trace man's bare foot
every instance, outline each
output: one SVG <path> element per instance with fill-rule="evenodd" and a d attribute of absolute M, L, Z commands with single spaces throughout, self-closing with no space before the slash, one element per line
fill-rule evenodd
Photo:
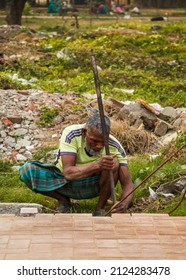
<path fill-rule="evenodd" d="M 70 213 L 71 211 L 70 212 L 71 208 L 71 204 L 69 203 L 65 203 L 59 202 L 56 208 L 56 211 L 60 213 Z"/>

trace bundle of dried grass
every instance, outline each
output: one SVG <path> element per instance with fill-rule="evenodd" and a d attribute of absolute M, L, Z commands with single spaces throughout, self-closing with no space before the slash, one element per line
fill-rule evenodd
<path fill-rule="evenodd" d="M 149 132 L 147 131 L 143 128 L 138 128 L 132 127 L 129 125 L 129 121 L 113 120 L 111 120 L 111 132 L 120 142 L 125 149 L 126 153 L 131 154 L 138 153 L 147 152 L 151 146 L 155 143 L 156 139 L 156 137 Z"/>

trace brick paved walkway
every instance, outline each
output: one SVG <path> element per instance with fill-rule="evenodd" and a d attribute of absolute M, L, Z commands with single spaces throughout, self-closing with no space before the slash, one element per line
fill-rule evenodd
<path fill-rule="evenodd" d="M 186 259 L 186 217 L 171 217 L 165 214 L 132 214 L 132 216 L 128 214 L 113 214 L 112 217 L 94 217 L 90 214 L 38 214 L 34 217 L 22 217 L 9 214 L 2 214 L 0 217 L 0 260 L 7 260 L 77 260 L 83 259 L 88 260 L 94 259 L 99 260 L 117 259 L 122 260 L 126 259 L 129 260 L 139 259 L 152 260 L 152 259 L 175 260 Z"/>

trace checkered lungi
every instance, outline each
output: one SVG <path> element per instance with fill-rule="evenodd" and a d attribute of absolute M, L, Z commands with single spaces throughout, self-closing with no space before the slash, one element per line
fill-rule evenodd
<path fill-rule="evenodd" d="M 21 166 L 19 170 L 20 174 L 20 180 L 24 182 L 30 189 L 36 192 L 49 192 L 54 190 L 58 192 L 67 197 L 75 199 L 86 199 L 95 197 L 99 195 L 99 176 L 94 175 L 90 177 L 72 181 L 66 180 L 64 176 L 60 170 L 54 165 L 50 164 L 46 164 L 36 161 L 31 161 L 33 162 L 28 162 Z"/>

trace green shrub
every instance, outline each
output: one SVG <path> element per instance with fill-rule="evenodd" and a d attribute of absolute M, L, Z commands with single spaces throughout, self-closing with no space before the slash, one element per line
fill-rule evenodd
<path fill-rule="evenodd" d="M 57 108 L 50 108 L 46 106 L 42 106 L 40 109 L 40 121 L 38 123 L 40 126 L 49 127 L 52 125 L 52 122 L 54 118 L 58 115 L 59 109 Z"/>

